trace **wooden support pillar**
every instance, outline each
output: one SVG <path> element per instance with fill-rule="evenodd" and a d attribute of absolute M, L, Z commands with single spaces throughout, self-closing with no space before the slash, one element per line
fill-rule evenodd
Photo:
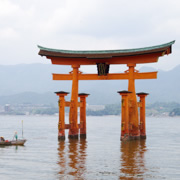
<path fill-rule="evenodd" d="M 121 105 L 121 136 L 120 140 L 129 140 L 130 136 L 129 138 L 129 99 L 128 97 L 130 93 L 133 93 L 129 91 L 119 91 L 118 93 L 122 96 Z"/>
<path fill-rule="evenodd" d="M 80 138 L 86 138 L 86 96 L 87 98 L 89 94 L 82 93 L 80 94 L 79 94 L 81 106 L 80 107 Z"/>
<path fill-rule="evenodd" d="M 59 92 L 55 92 L 59 97 L 59 102 L 58 100 L 59 104 L 59 116 L 58 131 L 58 140 L 65 140 L 65 95 L 66 97 L 68 93 L 69 94 L 68 92 L 60 91 Z"/>
<path fill-rule="evenodd" d="M 72 73 L 72 86 L 71 99 L 71 103 L 69 115 L 69 125 L 70 123 L 69 136 L 67 136 L 71 139 L 78 139 L 78 131 L 79 133 L 78 124 L 78 75 L 79 71 L 78 70 L 80 66 L 78 65 L 72 65 L 73 70 Z"/>
<path fill-rule="evenodd" d="M 146 121 L 145 108 L 146 110 L 145 103 L 145 98 L 148 94 L 149 93 L 140 92 L 142 93 L 137 93 L 138 97 L 140 97 L 140 135 L 141 139 L 146 139 Z"/>
<path fill-rule="evenodd" d="M 133 93 L 129 94 L 130 104 L 129 113 L 130 129 L 129 128 L 130 135 L 130 139 L 139 139 L 140 137 L 139 127 L 138 114 L 138 108 L 136 95 L 135 88 L 135 68 L 136 64 L 127 64 L 127 65 L 129 68 L 129 76 L 128 87 L 128 91 L 132 92 Z"/>

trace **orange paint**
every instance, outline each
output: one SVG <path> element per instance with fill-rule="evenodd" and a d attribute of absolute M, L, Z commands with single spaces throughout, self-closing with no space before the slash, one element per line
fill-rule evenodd
<path fill-rule="evenodd" d="M 96 74 L 78 74 L 78 79 L 81 80 L 128 80 L 129 78 L 129 72 L 125 72 L 127 73 L 113 73 L 101 76 L 99 76 Z M 134 72 L 134 78 L 137 79 L 156 79 L 157 77 L 157 72 L 152 72 L 140 73 Z M 73 75 L 71 74 L 53 74 L 53 80 L 71 80 L 73 79 Z"/>
<path fill-rule="evenodd" d="M 132 92 L 129 96 L 130 103 L 129 114 L 130 130 L 129 129 L 130 133 L 130 137 L 135 138 L 133 139 L 138 139 L 140 135 L 139 129 L 138 114 L 138 108 L 136 95 L 135 88 L 135 79 L 134 75 L 135 69 L 134 67 L 137 65 L 133 64 L 128 64 L 129 70 L 129 76 L 128 87 L 128 91 Z"/>
<path fill-rule="evenodd" d="M 145 108 L 145 97 L 149 94 L 147 93 L 137 93 L 138 97 L 140 97 L 140 104 L 141 102 L 140 109 L 140 135 L 141 139 L 146 139 L 146 123 Z"/>
<path fill-rule="evenodd" d="M 130 137 L 129 130 L 130 132 L 129 126 L 130 122 L 129 121 L 129 95 L 133 92 L 127 91 L 119 91 L 118 93 L 122 96 L 121 105 L 121 140 L 129 140 L 130 138 Z"/>
<path fill-rule="evenodd" d="M 82 104 L 82 106 L 80 108 L 80 137 L 82 138 L 86 138 L 86 96 L 87 98 L 89 94 L 87 94 L 81 93 L 80 95 L 79 93 L 80 101 Z"/>
<path fill-rule="evenodd" d="M 72 75 L 73 76 L 72 85 L 71 98 L 71 102 L 69 116 L 69 121 L 71 129 L 70 127 L 69 132 L 69 138 L 76 139 L 78 138 L 78 131 L 79 133 L 78 125 L 78 121 L 77 123 L 78 117 L 78 72 L 79 72 L 78 70 L 80 66 L 78 65 L 74 65 L 72 66 L 73 70 Z"/>
<path fill-rule="evenodd" d="M 48 59 L 51 59 L 52 64 L 61 65 L 96 65 L 96 63 L 102 63 L 106 62 L 108 64 L 119 64 L 136 63 L 140 64 L 145 63 L 150 63 L 157 62 L 160 55 L 161 57 L 162 53 L 160 53 L 156 52 L 158 53 L 148 54 L 132 56 L 122 56 L 118 57 L 100 58 L 76 58 L 76 60 L 74 60 L 73 56 L 72 58 L 68 57 L 61 57 L 47 56 Z"/>
<path fill-rule="evenodd" d="M 65 138 L 65 95 L 66 97 L 68 93 L 67 92 L 59 91 L 61 92 L 56 92 L 56 93 L 59 97 L 59 102 L 58 100 L 59 106 L 59 116 L 58 131 L 58 139 L 60 140 L 64 140 Z"/>

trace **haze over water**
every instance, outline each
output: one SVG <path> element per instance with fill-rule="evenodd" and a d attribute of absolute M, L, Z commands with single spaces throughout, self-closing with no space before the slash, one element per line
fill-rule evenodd
<path fill-rule="evenodd" d="M 91 117 L 87 117 L 87 140 L 68 140 L 68 138 L 63 142 L 58 142 L 57 137 L 57 130 L 58 116 L 0 116 L 0 135 L 5 137 L 7 139 L 12 139 L 15 130 L 17 130 L 20 138 L 21 136 L 21 122 L 23 119 L 24 125 L 24 137 L 28 140 L 24 146 L 18 146 L 0 147 L 0 179 L 6 180 L 17 179 L 41 179 L 45 180 L 60 179 L 83 179 L 87 180 L 102 179 L 166 179 L 180 179 L 180 117 L 174 118 L 167 117 L 159 118 L 155 117 L 147 118 L 147 139 L 140 141 L 120 142 L 120 128 L 121 120 L 120 116 Z"/>

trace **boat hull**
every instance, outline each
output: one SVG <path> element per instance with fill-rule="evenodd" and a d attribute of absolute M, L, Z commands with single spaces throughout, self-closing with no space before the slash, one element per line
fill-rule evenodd
<path fill-rule="evenodd" d="M 17 139 L 19 140 L 15 140 L 7 141 L 9 140 L 4 141 L 0 141 L 0 146 L 6 146 L 17 145 L 15 146 L 20 145 L 24 145 L 24 144 L 26 141 L 26 139 Z"/>
<path fill-rule="evenodd" d="M 26 139 L 20 139 L 18 140 L 14 140 L 10 141 L 11 143 L 11 145 L 24 145 L 24 144 L 26 141 Z"/>
<path fill-rule="evenodd" d="M 12 145 L 10 141 L 0 141 L 0 146 L 8 146 Z"/>

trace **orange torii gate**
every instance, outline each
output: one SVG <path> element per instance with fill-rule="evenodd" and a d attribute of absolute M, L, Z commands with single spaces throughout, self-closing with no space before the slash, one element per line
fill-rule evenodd
<path fill-rule="evenodd" d="M 171 53 L 171 48 L 175 41 L 173 41 L 168 43 L 156 46 L 142 48 L 119 50 L 85 51 L 79 51 L 63 50 L 46 48 L 41 46 L 38 46 L 40 50 L 38 55 L 45 56 L 51 60 L 52 64 L 61 65 L 71 65 L 72 71 L 68 74 L 53 74 L 53 80 L 71 80 L 72 82 L 71 101 L 69 102 L 65 101 L 65 97 L 68 93 L 63 91 L 55 92 L 59 97 L 59 122 L 58 129 L 59 131 L 58 136 L 59 140 L 65 139 L 65 129 L 69 129 L 69 138 L 78 138 L 79 130 L 80 128 L 80 137 L 86 137 L 86 97 L 89 95 L 84 93 L 78 95 L 78 86 L 79 80 L 128 80 L 128 91 L 121 91 L 117 92 L 122 96 L 122 110 L 121 114 L 122 118 L 121 123 L 121 140 L 132 139 L 146 138 L 145 119 L 145 98 L 148 94 L 143 92 L 141 93 L 137 93 L 137 96 L 140 97 L 140 101 L 137 102 L 135 87 L 135 79 L 157 79 L 157 72 L 149 72 L 141 73 L 136 70 L 135 69 L 136 64 L 149 63 L 153 63 L 157 62 L 160 56 L 167 55 Z M 110 64 L 127 64 L 128 70 L 123 73 L 109 73 Z M 81 65 L 97 65 L 98 73 L 96 74 L 84 74 L 78 70 Z M 69 116 L 69 124 L 65 124 L 65 109 L 66 105 L 70 107 Z M 78 107 L 80 107 L 80 124 L 78 124 Z M 138 114 L 138 107 L 140 107 L 140 119 L 139 121 Z M 80 102 L 78 102 L 78 97 L 80 97 Z"/>

